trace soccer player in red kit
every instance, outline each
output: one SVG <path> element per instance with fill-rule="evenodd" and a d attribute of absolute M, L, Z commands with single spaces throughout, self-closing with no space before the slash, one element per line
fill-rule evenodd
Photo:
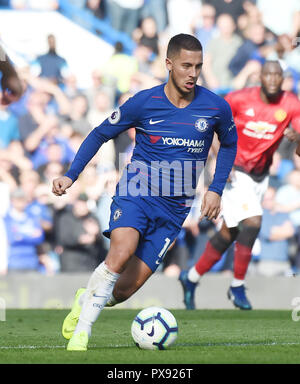
<path fill-rule="evenodd" d="M 283 71 L 278 61 L 267 61 L 262 68 L 261 77 L 261 86 L 248 88 L 229 93 L 226 98 L 231 107 L 238 134 L 238 148 L 231 178 L 227 183 L 222 196 L 222 209 L 223 223 L 221 229 L 209 240 L 203 253 L 193 267 L 188 271 L 182 271 L 179 278 L 184 290 L 184 302 L 187 309 L 195 309 L 194 299 L 195 289 L 203 275 L 210 270 L 235 240 L 234 259 L 234 277 L 227 294 L 235 306 L 241 309 L 251 309 L 251 305 L 246 296 L 244 282 L 247 269 L 251 259 L 251 251 L 261 226 L 262 214 L 261 200 L 268 186 L 268 174 L 274 153 L 278 147 L 290 122 L 295 131 L 300 132 L 300 100 L 292 93 L 281 90 L 283 79 Z M 295 152 L 300 155 L 300 142 Z"/>

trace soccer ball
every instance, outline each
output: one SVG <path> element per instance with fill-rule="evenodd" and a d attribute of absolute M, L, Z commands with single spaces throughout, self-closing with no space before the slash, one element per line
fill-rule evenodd
<path fill-rule="evenodd" d="M 131 329 L 131 333 L 136 345 L 141 349 L 162 350 L 167 348 L 175 342 L 178 334 L 178 328 L 176 319 L 168 310 L 158 307 L 149 307 L 144 309 L 138 313 L 132 323 Z"/>

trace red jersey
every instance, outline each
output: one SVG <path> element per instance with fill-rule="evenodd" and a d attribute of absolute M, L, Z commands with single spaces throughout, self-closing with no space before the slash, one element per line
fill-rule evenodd
<path fill-rule="evenodd" d="M 234 165 L 238 169 L 240 169 L 251 175 L 259 177 L 267 174 L 272 162 L 273 155 L 280 143 L 283 137 L 285 129 L 291 124 L 296 131 L 300 132 L 300 101 L 293 93 L 284 91 L 278 101 L 274 103 L 267 104 L 263 102 L 260 96 L 260 87 L 251 87 L 229 93 L 225 98 L 228 102 L 232 110 L 234 120 L 237 128 L 238 138 L 238 144 L 237 153 Z"/>

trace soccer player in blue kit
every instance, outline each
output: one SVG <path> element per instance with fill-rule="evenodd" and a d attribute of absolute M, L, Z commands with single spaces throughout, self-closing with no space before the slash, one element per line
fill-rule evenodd
<path fill-rule="evenodd" d="M 104 262 L 99 265 L 92 274 L 86 288 L 77 291 L 72 309 L 64 321 L 62 333 L 69 340 L 67 351 L 86 351 L 92 327 L 103 307 L 124 301 L 137 291 L 155 271 L 172 243 L 176 238 L 189 211 L 199 175 L 199 163 L 205 164 L 214 134 L 218 135 L 220 146 L 217 157 L 216 168 L 213 180 L 202 200 L 201 218 L 215 219 L 220 211 L 221 195 L 235 158 L 237 145 L 237 135 L 230 108 L 225 100 L 206 89 L 195 84 L 201 72 L 203 56 L 201 43 L 192 35 L 179 34 L 170 39 L 167 50 L 166 65 L 169 75 L 167 83 L 137 93 L 90 133 L 82 143 L 68 172 L 53 181 L 53 193 L 60 197 L 73 184 L 86 165 L 96 153 L 102 144 L 130 127 L 136 127 L 136 143 L 130 163 L 125 169 L 116 189 L 112 204 L 109 229 L 103 233 L 110 238 L 110 248 Z"/>

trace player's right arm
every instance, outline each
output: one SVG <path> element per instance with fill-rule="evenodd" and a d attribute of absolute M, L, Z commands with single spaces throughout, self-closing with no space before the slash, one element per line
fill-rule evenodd
<path fill-rule="evenodd" d="M 131 127 L 136 127 L 138 120 L 138 113 L 141 109 L 139 98 L 135 96 L 131 98 L 118 109 L 113 112 L 110 117 L 105 120 L 97 127 L 92 130 L 82 143 L 69 169 L 64 176 L 54 179 L 52 191 L 55 195 L 60 196 L 66 193 L 66 191 L 76 180 L 85 167 L 98 151 L 101 146 L 106 142 Z"/>

